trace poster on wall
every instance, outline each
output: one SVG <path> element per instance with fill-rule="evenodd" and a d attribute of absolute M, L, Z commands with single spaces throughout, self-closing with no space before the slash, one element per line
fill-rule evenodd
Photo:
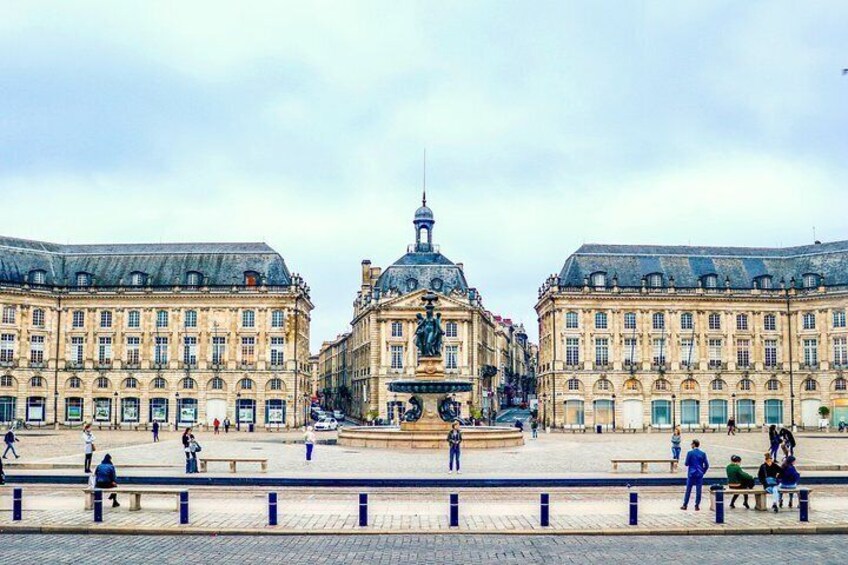
<path fill-rule="evenodd" d="M 95 403 L 95 412 L 94 416 L 96 421 L 109 421 L 110 417 L 110 405 L 109 400 L 96 400 Z"/>
<path fill-rule="evenodd" d="M 133 422 L 138 421 L 138 410 L 137 405 L 133 404 L 125 404 L 123 408 L 123 420 L 129 422 Z"/>
<path fill-rule="evenodd" d="M 44 407 L 41 405 L 30 405 L 29 410 L 29 415 L 28 419 L 31 421 L 43 421 L 44 417 Z"/>
<path fill-rule="evenodd" d="M 239 408 L 239 422 L 246 423 L 253 423 L 253 409 L 248 407 L 248 408 L 241 407 L 243 408 Z"/>
<path fill-rule="evenodd" d="M 195 421 L 195 407 L 181 407 L 180 414 L 180 421 L 186 423 Z"/>
<path fill-rule="evenodd" d="M 68 414 L 68 421 L 78 421 L 82 419 L 82 407 L 78 405 L 69 405 L 67 410 Z"/>
<path fill-rule="evenodd" d="M 166 406 L 152 406 L 152 412 L 151 419 L 154 421 L 162 422 L 166 421 Z"/>
<path fill-rule="evenodd" d="M 269 423 L 283 423 L 283 412 L 282 408 L 269 408 Z"/>

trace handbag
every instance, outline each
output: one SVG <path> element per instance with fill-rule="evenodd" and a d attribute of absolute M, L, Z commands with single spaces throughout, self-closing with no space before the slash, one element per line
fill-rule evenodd
<path fill-rule="evenodd" d="M 96 451 L 96 447 L 95 444 L 92 443 L 91 446 L 91 450 L 92 452 Z"/>

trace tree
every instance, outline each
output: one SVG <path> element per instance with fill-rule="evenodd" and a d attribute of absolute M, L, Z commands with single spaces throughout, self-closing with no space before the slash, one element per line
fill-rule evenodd
<path fill-rule="evenodd" d="M 830 411 L 828 407 L 823 405 L 819 407 L 818 412 L 823 419 L 827 419 L 829 417 Z"/>

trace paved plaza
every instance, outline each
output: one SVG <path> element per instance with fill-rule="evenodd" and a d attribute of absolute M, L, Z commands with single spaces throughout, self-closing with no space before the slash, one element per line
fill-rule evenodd
<path fill-rule="evenodd" d="M 441 565 L 448 563 L 486 563 L 495 561 L 516 565 L 566 563 L 643 564 L 647 558 L 656 563 L 706 564 L 747 563 L 763 560 L 763 556 L 773 556 L 778 545 L 781 562 L 827 564 L 844 563 L 844 537 L 835 535 L 782 537 L 750 536 L 740 545 L 738 537 L 709 537 L 696 540 L 681 536 L 632 536 L 590 537 L 568 536 L 454 536 L 422 535 L 382 536 L 293 536 L 281 538 L 235 536 L 203 537 L 149 536 L 62 536 L 6 535 L 1 538 L 0 564 L 139 563 L 149 563 L 152 554 L 156 554 L 156 563 L 180 565 L 187 562 L 204 563 L 283 563 L 340 564 L 357 563 L 380 564 L 415 563 Z"/>

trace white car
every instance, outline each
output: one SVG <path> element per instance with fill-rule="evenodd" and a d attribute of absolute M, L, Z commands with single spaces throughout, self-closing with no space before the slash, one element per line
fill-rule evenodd
<path fill-rule="evenodd" d="M 315 431 L 328 431 L 337 430 L 339 426 L 336 419 L 331 417 L 324 417 L 317 422 L 314 427 Z"/>
<path fill-rule="evenodd" d="M 333 413 L 333 417 L 338 421 L 343 421 L 345 418 L 345 413 L 340 410 L 334 410 Z"/>

